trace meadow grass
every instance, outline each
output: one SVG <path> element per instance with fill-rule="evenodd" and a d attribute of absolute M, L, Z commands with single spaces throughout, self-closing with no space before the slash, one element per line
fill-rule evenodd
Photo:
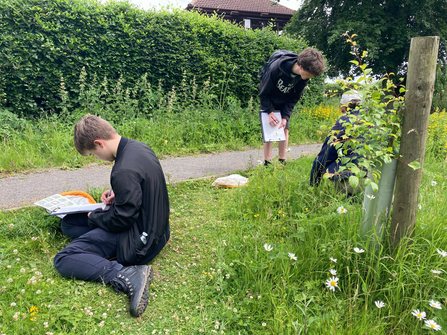
<path fill-rule="evenodd" d="M 429 156 L 426 160 L 420 192 L 420 208 L 412 244 L 390 253 L 387 241 L 375 248 L 365 243 L 359 235 L 362 203 L 359 198 L 346 199 L 345 195 L 337 195 L 328 182 L 317 188 L 307 186 L 312 158 L 304 158 L 292 161 L 284 168 L 275 165 L 272 169 L 258 168 L 240 173 L 251 178 L 248 186 L 235 189 L 220 189 L 211 186 L 212 180 L 204 179 L 168 185 L 171 205 L 171 240 L 154 262 L 155 278 L 150 290 L 150 301 L 147 311 L 138 319 L 128 315 L 128 297 L 115 295 L 112 289 L 98 284 L 61 278 L 53 266 L 52 259 L 69 241 L 61 232 L 58 218 L 47 216 L 42 208 L 33 208 L 0 212 L 0 241 L 2 257 L 0 267 L 0 287 L 0 334 L 214 334 L 424 334 L 431 330 L 411 313 L 416 309 L 426 312 L 426 318 L 436 321 L 442 328 L 441 334 L 447 327 L 447 285 L 447 258 L 437 252 L 447 250 L 446 226 L 443 218 L 447 213 L 445 189 L 447 185 L 442 161 Z M 441 310 L 429 306 L 430 300 L 441 303 Z M 92 189 L 92 193 L 97 200 L 102 190 Z M 383 308 L 376 307 L 376 300 L 386 304 Z M 337 212 L 340 206 L 346 209 L 342 215 Z M 362 253 L 355 252 L 354 248 L 364 249 Z"/>

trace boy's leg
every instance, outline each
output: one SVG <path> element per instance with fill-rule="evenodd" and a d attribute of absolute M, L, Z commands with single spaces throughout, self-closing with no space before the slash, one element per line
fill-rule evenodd
<path fill-rule="evenodd" d="M 284 129 L 286 141 L 278 143 L 278 149 L 279 159 L 281 160 L 285 160 L 286 158 L 286 150 L 288 146 L 289 125 L 290 120 L 288 120 Z"/>
<path fill-rule="evenodd" d="M 271 161 L 272 149 L 272 142 L 266 142 L 263 144 L 264 152 L 264 159 L 267 161 Z"/>
<path fill-rule="evenodd" d="M 118 234 L 108 232 L 100 228 L 96 228 L 88 232 L 77 238 L 65 248 L 56 255 L 54 259 L 54 266 L 62 276 L 77 279 L 91 281 L 96 281 L 102 284 L 106 284 L 116 276 L 123 266 L 115 261 L 110 261 L 106 258 L 111 258 L 116 256 L 117 245 L 118 241 Z"/>
<path fill-rule="evenodd" d="M 71 239 L 75 239 L 92 230 L 88 225 L 88 218 L 87 213 L 80 213 L 78 214 L 67 214 L 61 221 L 61 228 L 64 234 Z"/>

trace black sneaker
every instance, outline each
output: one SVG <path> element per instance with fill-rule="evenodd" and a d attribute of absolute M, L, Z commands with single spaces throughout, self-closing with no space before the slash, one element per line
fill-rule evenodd
<path fill-rule="evenodd" d="M 285 159 L 279 159 L 279 162 L 282 167 L 285 167 L 287 163 Z"/>
<path fill-rule="evenodd" d="M 272 164 L 272 162 L 268 160 L 265 160 L 264 162 L 264 166 L 267 167 L 271 166 Z"/>
<path fill-rule="evenodd" d="M 111 280 L 111 284 L 117 294 L 126 293 L 130 299 L 130 311 L 131 315 L 137 317 L 143 314 L 148 304 L 148 289 L 152 281 L 153 275 L 153 270 L 151 265 L 148 266 L 144 265 L 140 265 L 136 266 L 132 266 L 124 267 L 120 270 L 115 278 Z"/>

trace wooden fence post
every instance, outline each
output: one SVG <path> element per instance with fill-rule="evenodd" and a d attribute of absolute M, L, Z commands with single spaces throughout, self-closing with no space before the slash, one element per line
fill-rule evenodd
<path fill-rule="evenodd" d="M 405 101 L 405 108 L 403 117 L 402 134 L 396 176 L 396 183 L 392 216 L 390 230 L 390 241 L 392 250 L 398 248 L 401 239 L 411 235 L 415 224 L 418 206 L 418 193 L 421 182 L 422 170 L 426 144 L 426 140 L 436 72 L 437 59 L 440 37 L 435 35 L 428 37 L 418 37 L 412 38 L 410 48 Z M 406 164 L 417 161 L 421 164 L 421 169 L 414 170 Z"/>

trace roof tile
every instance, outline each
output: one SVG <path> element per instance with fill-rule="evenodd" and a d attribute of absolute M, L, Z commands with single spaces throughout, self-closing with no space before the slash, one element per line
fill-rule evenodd
<path fill-rule="evenodd" d="M 294 11 L 288 8 L 273 1 L 269 0 L 204 0 L 192 0 L 188 6 L 189 7 L 209 8 L 213 8 L 222 10 L 243 11 L 263 13 L 278 14 L 287 14 L 292 15 Z"/>

